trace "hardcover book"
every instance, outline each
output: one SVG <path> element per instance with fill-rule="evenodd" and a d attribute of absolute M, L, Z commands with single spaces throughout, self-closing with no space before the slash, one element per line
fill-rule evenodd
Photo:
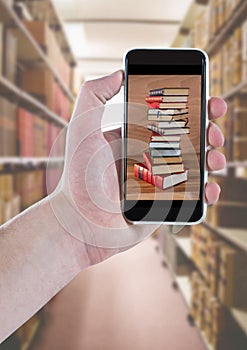
<path fill-rule="evenodd" d="M 148 115 L 156 115 L 157 117 L 167 115 L 179 115 L 188 113 L 188 108 L 176 109 L 172 109 L 162 110 L 158 108 L 152 108 L 152 107 L 148 109 Z"/>
<path fill-rule="evenodd" d="M 151 157 L 163 157 L 180 156 L 181 154 L 181 150 L 179 149 L 150 149 L 150 153 Z"/>
<path fill-rule="evenodd" d="M 167 109 L 165 110 L 174 109 L 187 109 L 187 103 L 182 103 L 176 102 L 172 103 L 168 103 L 153 101 L 155 102 L 148 102 L 148 104 L 149 108 L 162 109 Z"/>
<path fill-rule="evenodd" d="M 181 139 L 179 135 L 166 135 L 168 136 L 157 134 L 159 133 L 152 132 L 152 135 L 150 137 L 150 142 L 156 141 L 160 141 L 175 142 L 180 142 L 180 138 Z"/>
<path fill-rule="evenodd" d="M 147 96 L 145 100 L 149 103 L 150 102 L 162 102 L 167 103 L 171 102 L 172 103 L 176 102 L 177 103 L 184 102 L 188 102 L 188 96 Z"/>
<path fill-rule="evenodd" d="M 5 98 L 4 97 L 0 97 L 0 155 L 3 156 L 16 156 L 17 154 L 17 150 L 16 137 L 17 139 L 16 116 L 17 112 L 16 105 L 10 102 Z"/>
<path fill-rule="evenodd" d="M 189 93 L 189 89 L 187 88 L 160 88 L 156 89 L 151 89 L 149 92 L 150 96 L 162 95 L 171 96 L 187 96 Z"/>
<path fill-rule="evenodd" d="M 26 110 L 22 108 L 19 108 L 18 111 L 18 154 L 23 157 L 30 157 L 34 156 L 34 118 L 32 114 Z"/>
<path fill-rule="evenodd" d="M 136 163 L 134 166 L 134 175 L 140 179 L 145 181 L 163 190 L 174 186 L 187 180 L 187 176 L 188 174 L 187 170 L 179 173 L 170 174 L 162 175 L 155 175 L 150 172 L 146 166 L 142 163 Z"/>
<path fill-rule="evenodd" d="M 152 141 L 150 142 L 149 143 L 149 148 L 162 149 L 167 149 L 167 148 L 171 149 L 175 149 L 180 147 L 180 142 L 163 141 Z"/>
<path fill-rule="evenodd" d="M 187 113 L 172 115 L 166 115 L 160 114 L 156 113 L 158 114 L 148 114 L 148 120 L 151 121 L 163 121 L 170 122 L 179 120 L 183 120 L 183 119 L 187 120 L 189 116 L 189 114 Z"/>
<path fill-rule="evenodd" d="M 160 128 L 150 124 L 146 127 L 150 130 L 160 134 L 161 135 L 176 135 L 189 134 L 190 130 L 189 127 L 177 128 L 169 128 L 171 129 Z"/>
<path fill-rule="evenodd" d="M 165 128 L 163 129 L 172 128 L 182 128 L 186 126 L 188 122 L 188 119 L 184 119 L 186 120 L 169 121 L 171 122 L 163 121 L 155 121 L 151 124 L 158 128 Z"/>
<path fill-rule="evenodd" d="M 144 162 L 147 166 L 149 170 L 155 165 L 168 164 L 175 164 L 182 163 L 182 157 L 175 157 L 177 156 L 171 157 L 154 157 L 156 158 L 151 157 L 149 152 L 148 151 L 143 153 L 143 158 Z"/>

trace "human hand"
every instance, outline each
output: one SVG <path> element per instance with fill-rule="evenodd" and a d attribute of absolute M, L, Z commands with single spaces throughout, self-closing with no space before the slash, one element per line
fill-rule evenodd
<path fill-rule="evenodd" d="M 100 261 L 139 242 L 153 233 L 158 225 L 132 225 L 126 222 L 121 212 L 118 170 L 115 161 L 121 158 L 121 134 L 119 128 L 105 133 L 101 132 L 101 121 L 104 109 L 104 104 L 119 91 L 123 82 L 123 71 L 118 71 L 109 76 L 85 83 L 81 88 L 68 130 L 67 135 L 65 163 L 63 176 L 52 202 L 54 213 L 67 231 L 82 244 L 86 245 L 91 264 Z M 225 167 L 225 158 L 221 153 L 213 149 L 207 152 L 207 166 L 209 171 L 219 170 Z M 209 119 L 213 120 L 226 113 L 226 105 L 224 101 L 218 98 L 212 98 L 209 102 Z M 224 138 L 221 132 L 211 121 L 208 128 L 208 144 L 215 148 L 223 145 Z M 212 204 L 218 200 L 220 189 L 214 182 L 206 185 L 205 192 L 207 203 Z"/>

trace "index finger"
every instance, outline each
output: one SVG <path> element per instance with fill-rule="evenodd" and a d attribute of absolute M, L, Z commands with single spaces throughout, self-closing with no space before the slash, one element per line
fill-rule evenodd
<path fill-rule="evenodd" d="M 208 109 L 209 119 L 212 120 L 216 119 L 223 116 L 226 112 L 227 110 L 227 106 L 226 102 L 222 99 L 218 97 L 213 97 L 209 100 Z"/>

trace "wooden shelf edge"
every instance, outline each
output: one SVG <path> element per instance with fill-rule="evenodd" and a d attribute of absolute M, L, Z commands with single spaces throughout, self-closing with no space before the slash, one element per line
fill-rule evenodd
<path fill-rule="evenodd" d="M 240 83 L 228 91 L 222 94 L 222 98 L 227 100 L 232 98 L 239 93 L 245 93 L 247 92 L 242 90 L 247 89 L 247 81 L 244 81 Z"/>
<path fill-rule="evenodd" d="M 206 222 L 203 222 L 202 225 L 211 230 L 225 239 L 230 243 L 234 244 L 237 247 L 247 252 L 247 229 L 224 228 L 216 227 L 215 227 L 210 224 Z"/>
<path fill-rule="evenodd" d="M 177 285 L 179 289 L 181 295 L 189 311 L 189 309 L 191 301 L 191 288 L 189 276 L 177 276 L 170 265 L 168 260 L 164 254 L 162 254 L 169 268 L 170 273 L 173 280 Z M 204 334 L 198 325 L 195 323 L 196 326 L 203 342 L 207 350 L 213 350 L 212 347 L 207 340 Z"/>
<path fill-rule="evenodd" d="M 191 303 L 191 289 L 190 280 L 189 276 L 176 276 L 176 278 L 175 280 L 184 299 L 188 307 L 190 307 Z"/>
<path fill-rule="evenodd" d="M 244 332 L 247 336 L 247 306 L 245 309 L 231 308 L 230 307 L 230 311 L 232 315 L 237 322 L 240 327 Z"/>
<path fill-rule="evenodd" d="M 207 51 L 208 55 L 212 55 L 219 47 L 221 43 L 225 40 L 229 33 L 237 27 L 246 16 L 247 10 L 247 2 L 246 0 L 242 1 L 233 12 L 231 16 L 226 23 L 225 23 L 223 27 L 211 42 L 208 46 Z"/>
<path fill-rule="evenodd" d="M 191 240 L 190 238 L 173 236 L 176 242 L 179 247 L 190 260 L 191 258 Z"/>
<path fill-rule="evenodd" d="M 191 26 L 188 26 L 189 18 L 191 18 L 191 20 L 189 21 L 193 22 L 193 19 L 197 17 L 199 15 L 200 11 L 204 11 L 203 10 L 207 4 L 203 3 L 205 4 L 200 3 L 195 0 L 191 3 L 191 4 L 184 18 L 184 19 L 179 27 L 178 31 L 172 44 L 171 47 L 182 47 L 180 46 L 184 44 L 181 42 L 183 42 L 187 35 L 187 31 L 191 29 Z M 185 34 L 182 33 L 184 32 Z"/>
<path fill-rule="evenodd" d="M 65 31 L 64 26 L 61 19 L 59 14 L 54 3 L 51 1 L 50 0 L 50 4 L 53 11 L 55 17 L 60 28 L 60 31 L 63 38 L 63 40 L 67 47 L 69 51 L 68 50 L 68 55 L 70 58 L 70 65 L 75 66 L 77 62 L 76 61 L 75 57 L 73 53 L 70 45 L 69 42 L 67 35 Z M 61 49 L 63 49 L 62 46 Z M 66 56 L 65 54 L 64 56 Z"/>
<path fill-rule="evenodd" d="M 28 164 L 36 165 L 44 163 L 60 163 L 64 162 L 64 157 L 0 157 L 0 165 L 9 165 L 7 164 L 16 165 L 30 165 Z"/>
<path fill-rule="evenodd" d="M 191 245 L 191 239 L 189 238 L 181 237 L 181 238 L 174 236 L 173 236 L 177 245 L 182 251 L 185 255 L 193 264 L 195 268 L 196 268 L 203 278 L 205 278 L 205 273 L 197 264 L 192 258 Z"/>
<path fill-rule="evenodd" d="M 14 100 L 18 102 L 21 106 L 25 108 L 31 112 L 42 113 L 42 116 L 51 121 L 62 127 L 65 127 L 69 124 L 65 121 L 59 116 L 54 113 L 50 110 L 48 108 L 35 98 L 29 94 L 23 91 L 18 87 L 3 76 L 0 76 L 0 91 L 2 87 L 2 89 L 6 90 L 1 94 L 4 96 L 8 98 L 9 96 L 14 97 Z"/>
<path fill-rule="evenodd" d="M 190 307 L 191 293 L 191 288 L 189 276 L 180 276 L 176 275 L 169 262 L 166 256 L 162 253 L 166 262 L 172 277 L 173 281 L 177 283 L 180 292 L 188 308 Z M 229 310 L 241 329 L 247 334 L 247 308 L 243 309 L 233 308 L 229 308 Z M 209 343 L 204 334 L 204 333 L 197 324 L 198 323 L 195 323 L 198 329 L 203 341 L 205 345 L 208 350 L 213 350 L 212 346 Z M 198 266 L 194 266 L 201 272 L 201 270 Z M 176 243 L 179 239 L 179 237 L 176 241 Z M 182 247 L 182 244 L 178 246 Z M 246 234 L 247 236 L 247 232 L 246 230 Z M 194 262 L 193 260 L 190 261 Z"/>
<path fill-rule="evenodd" d="M 49 60 L 45 54 L 39 46 L 35 40 L 21 21 L 18 17 L 13 9 L 4 0 L 0 0 L 0 9 L 2 6 L 6 12 L 11 20 L 16 26 L 24 35 L 28 41 L 29 41 L 33 48 L 37 53 L 38 55 L 46 65 L 53 75 L 54 77 L 57 81 L 65 94 L 70 100 L 70 101 L 74 103 L 75 97 L 71 91 L 67 87 L 61 79 L 57 72 L 51 64 Z"/>
<path fill-rule="evenodd" d="M 21 345 L 21 350 L 28 350 L 30 348 L 31 344 L 34 339 L 36 334 L 37 334 L 39 329 L 41 325 L 40 326 L 40 322 L 36 322 L 32 327 L 31 329 L 29 338 L 25 343 Z"/>

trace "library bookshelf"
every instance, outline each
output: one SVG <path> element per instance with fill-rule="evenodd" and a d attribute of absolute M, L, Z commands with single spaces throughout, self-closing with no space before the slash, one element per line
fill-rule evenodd
<path fill-rule="evenodd" d="M 242 274 L 238 272 L 244 270 L 247 262 L 247 220 L 246 216 L 247 202 L 246 192 L 247 180 L 247 151 L 247 105 L 246 100 L 247 92 L 247 2 L 240 0 L 231 1 L 221 0 L 211 0 L 202 2 L 194 1 L 183 21 L 173 43 L 172 47 L 196 47 L 204 50 L 208 53 L 210 61 L 210 80 L 211 96 L 222 96 L 228 104 L 228 111 L 225 117 L 215 122 L 222 128 L 226 141 L 222 151 L 225 155 L 227 160 L 227 166 L 224 172 L 210 174 L 209 181 L 215 181 L 219 183 L 222 189 L 220 200 L 215 206 L 209 207 L 208 214 L 205 222 L 199 225 L 181 229 L 177 234 L 170 230 L 159 229 L 159 238 L 162 257 L 171 271 L 175 285 L 182 294 L 188 308 L 189 320 L 198 327 L 207 348 L 211 350 L 242 349 L 247 349 L 247 292 L 245 287 L 247 276 L 246 271 Z"/>
<path fill-rule="evenodd" d="M 74 73 L 76 61 L 70 47 L 61 21 L 54 5 L 51 0 L 28 1 L 12 0 L 0 0 L 0 118 L 1 122 L 0 131 L 0 220 L 2 224 L 28 206 L 47 195 L 45 184 L 47 172 L 51 171 L 54 176 L 54 187 L 59 180 L 64 159 L 64 135 L 61 140 L 55 153 L 50 158 L 50 152 L 54 142 L 62 130 L 67 127 L 75 99 Z M 28 350 L 35 336 L 42 325 L 43 317 L 41 310 L 29 320 L 6 340 L 3 344 L 19 344 L 19 350 Z M 35 80 L 41 83 L 35 85 Z"/>

